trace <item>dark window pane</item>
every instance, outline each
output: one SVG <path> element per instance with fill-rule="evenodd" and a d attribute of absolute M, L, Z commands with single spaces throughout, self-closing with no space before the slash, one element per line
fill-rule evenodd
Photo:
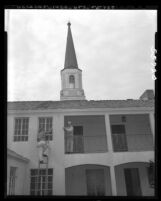
<path fill-rule="evenodd" d="M 125 126 L 123 125 L 113 125 L 111 126 L 112 134 L 119 134 L 122 133 L 120 134 L 125 133 Z"/>
<path fill-rule="evenodd" d="M 48 189 L 52 189 L 52 183 L 48 183 Z"/>
<path fill-rule="evenodd" d="M 33 176 L 37 175 L 38 171 L 37 169 L 31 169 L 31 175 L 35 175 Z"/>
<path fill-rule="evenodd" d="M 51 182 L 52 182 L 52 176 L 48 176 L 48 181 Z"/>
<path fill-rule="evenodd" d="M 30 188 L 33 189 L 35 189 L 35 183 L 31 183 L 31 184 Z"/>
<path fill-rule="evenodd" d="M 35 191 L 31 190 L 30 193 L 30 195 L 35 195 Z"/>
<path fill-rule="evenodd" d="M 49 169 L 48 170 L 48 175 L 52 175 L 53 173 L 53 169 L 51 168 Z"/>
<path fill-rule="evenodd" d="M 48 195 L 52 195 L 52 190 L 48 190 Z"/>
<path fill-rule="evenodd" d="M 36 177 L 31 177 L 31 183 L 36 182 Z"/>

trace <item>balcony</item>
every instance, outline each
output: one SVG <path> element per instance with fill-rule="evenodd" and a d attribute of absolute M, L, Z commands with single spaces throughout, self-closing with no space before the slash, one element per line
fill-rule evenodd
<path fill-rule="evenodd" d="M 73 152 L 71 153 L 94 153 L 105 152 L 107 151 L 107 147 L 106 136 L 73 136 Z M 67 146 L 67 140 L 69 140 L 69 138 L 67 137 L 65 137 L 65 153 L 68 153 Z"/>
<path fill-rule="evenodd" d="M 111 131 L 113 146 L 113 151 L 116 152 L 123 152 L 130 151 L 128 152 L 139 151 L 151 151 L 154 149 L 153 146 L 153 137 L 151 129 L 150 121 L 149 116 L 148 114 L 123 114 L 121 115 L 110 115 L 110 123 Z"/>
<path fill-rule="evenodd" d="M 64 126 L 67 126 L 67 122 L 69 121 L 71 122 L 74 129 L 73 130 L 73 148 L 72 153 L 96 153 L 105 152 L 108 150 L 107 143 L 106 130 L 105 123 L 105 119 L 104 115 L 82 115 L 78 116 L 65 116 L 64 119 Z M 64 133 L 65 139 L 65 153 L 66 153 L 70 150 L 67 150 L 67 141 L 70 139 L 67 137 L 67 133 L 66 132 Z"/>
<path fill-rule="evenodd" d="M 153 139 L 152 135 L 148 134 L 117 134 L 113 134 L 112 136 L 113 144 L 113 148 L 114 152 L 132 151 L 148 151 L 153 150 Z"/>

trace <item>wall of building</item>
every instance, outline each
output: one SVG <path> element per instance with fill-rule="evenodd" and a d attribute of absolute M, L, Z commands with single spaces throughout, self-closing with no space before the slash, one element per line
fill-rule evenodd
<path fill-rule="evenodd" d="M 109 167 L 102 166 L 98 165 L 82 165 L 80 166 L 75 166 L 70 168 L 66 168 L 65 171 L 66 190 L 66 195 L 87 195 L 86 175 L 86 169 L 103 169 L 105 174 L 105 191 L 106 195 L 111 195 L 111 181 Z"/>
<path fill-rule="evenodd" d="M 17 167 L 16 172 L 15 189 L 15 195 L 23 195 L 27 194 L 26 189 L 27 191 L 26 184 L 26 172 L 28 167 L 27 163 L 24 162 L 18 159 L 14 158 L 10 156 L 8 156 L 7 159 L 7 195 L 9 192 L 9 185 L 10 171 L 10 167 Z"/>
<path fill-rule="evenodd" d="M 42 117 L 46 116 L 49 117 L 53 116 L 53 140 L 49 142 L 50 149 L 49 150 L 49 168 L 53 168 L 54 170 L 53 190 L 53 194 L 64 195 L 65 193 L 65 175 L 63 178 L 64 171 L 65 173 L 64 160 L 64 133 L 63 129 L 64 123 L 64 119 L 63 115 L 59 114 L 53 114 L 47 113 L 39 115 L 35 114 L 26 115 L 28 114 L 18 115 L 12 116 L 13 115 L 8 116 L 8 133 L 7 140 L 8 148 L 9 148 L 14 151 L 27 158 L 30 159 L 29 168 L 27 171 L 27 178 L 26 182 L 28 186 L 26 190 L 28 195 L 30 192 L 30 169 L 34 168 L 38 168 L 38 156 L 37 143 L 38 123 L 38 117 Z M 13 140 L 14 128 L 14 116 L 19 117 L 29 117 L 29 126 L 28 141 L 24 142 L 14 142 Z M 64 189 L 63 191 L 63 187 L 64 185 Z"/>
<path fill-rule="evenodd" d="M 72 121 L 72 123 L 76 125 L 84 124 L 85 130 L 84 128 L 85 135 L 99 134 L 99 136 L 106 136 L 106 131 L 104 119 L 104 112 L 91 112 L 87 111 L 73 112 L 74 111 L 66 112 L 45 112 L 39 113 L 30 112 L 32 113 L 12 114 L 8 115 L 7 128 L 8 133 L 7 138 L 7 147 L 16 152 L 29 159 L 30 159 L 29 167 L 27 171 L 27 178 L 25 181 L 26 188 L 25 189 L 25 194 L 30 194 L 30 169 L 34 168 L 38 168 L 38 153 L 36 145 L 37 145 L 38 119 L 38 117 L 42 117 L 46 116 L 49 117 L 53 117 L 53 140 L 49 142 L 50 147 L 49 156 L 49 168 L 53 168 L 53 195 L 65 195 L 65 167 L 69 167 L 73 165 L 87 164 L 88 163 L 93 164 L 106 165 L 117 164 L 124 161 L 129 161 L 132 159 L 134 161 L 144 161 L 143 154 L 139 154 L 139 156 L 137 152 L 131 152 L 136 155 L 132 157 L 128 151 L 128 157 L 125 153 L 121 153 L 122 154 L 121 160 L 114 156 L 120 154 L 120 153 L 112 153 L 107 152 L 103 153 L 73 154 L 70 155 L 64 154 L 64 132 L 63 128 L 64 124 L 64 115 L 69 117 L 65 121 L 65 123 L 68 119 Z M 29 138 L 27 142 L 13 142 L 14 126 L 14 117 L 29 117 Z M 145 153 L 146 157 L 146 161 L 153 156 L 147 152 L 140 152 Z M 96 115 L 90 118 L 92 114 Z M 102 117 L 98 117 L 100 113 Z M 69 114 L 74 116 L 68 116 Z M 81 115 L 78 117 L 76 116 Z M 122 156 L 125 155 L 125 157 Z"/>
<path fill-rule="evenodd" d="M 154 189 L 149 186 L 147 171 L 148 163 L 139 163 L 135 162 L 137 163 L 129 163 L 120 165 L 115 167 L 116 182 L 117 186 L 117 195 L 120 196 L 125 196 L 127 195 L 126 190 L 126 186 L 124 174 L 124 168 L 138 168 L 139 170 L 140 182 L 142 194 L 144 196 L 153 196 L 154 194 Z"/>

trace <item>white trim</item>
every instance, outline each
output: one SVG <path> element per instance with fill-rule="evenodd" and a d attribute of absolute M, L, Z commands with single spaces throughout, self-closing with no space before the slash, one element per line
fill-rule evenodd
<path fill-rule="evenodd" d="M 64 115 L 69 115 L 71 113 L 80 113 L 78 114 L 85 113 L 91 113 L 91 114 L 95 112 L 95 113 L 99 113 L 104 114 L 107 112 L 109 112 L 109 114 L 136 114 L 145 113 L 149 113 L 154 111 L 154 107 L 137 107 L 133 108 L 95 108 L 77 109 L 53 109 L 35 110 L 8 110 L 8 114 L 30 114 L 37 113 L 35 114 L 44 113 L 64 113 Z"/>
<path fill-rule="evenodd" d="M 27 163 L 30 161 L 28 158 L 24 157 L 19 154 L 16 153 L 16 152 L 9 149 L 7 149 L 7 159 L 9 156 L 20 160 Z"/>

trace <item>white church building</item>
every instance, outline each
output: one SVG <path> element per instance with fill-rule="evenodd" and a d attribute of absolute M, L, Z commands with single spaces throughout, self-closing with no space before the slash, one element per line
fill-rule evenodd
<path fill-rule="evenodd" d="M 153 90 L 146 90 L 138 99 L 116 100 L 101 100 L 103 101 L 86 100 L 85 94 L 82 83 L 82 71 L 78 66 L 71 30 L 71 25 L 69 21 L 68 29 L 64 68 L 61 71 L 61 82 L 60 101 L 28 101 L 8 102 L 7 111 L 7 195 L 72 195 L 85 196 L 89 195 L 110 196 L 154 196 L 154 180 L 153 167 L 149 161 L 154 161 L 154 95 Z M 39 128 L 43 128 L 44 131 L 48 131 L 49 147 L 48 164 L 48 168 L 42 167 L 38 172 L 39 162 L 37 147 L 37 137 Z M 73 152 L 67 154 L 66 145 L 67 140 L 63 128 L 68 121 L 71 121 L 74 128 L 73 139 L 74 137 Z"/>

